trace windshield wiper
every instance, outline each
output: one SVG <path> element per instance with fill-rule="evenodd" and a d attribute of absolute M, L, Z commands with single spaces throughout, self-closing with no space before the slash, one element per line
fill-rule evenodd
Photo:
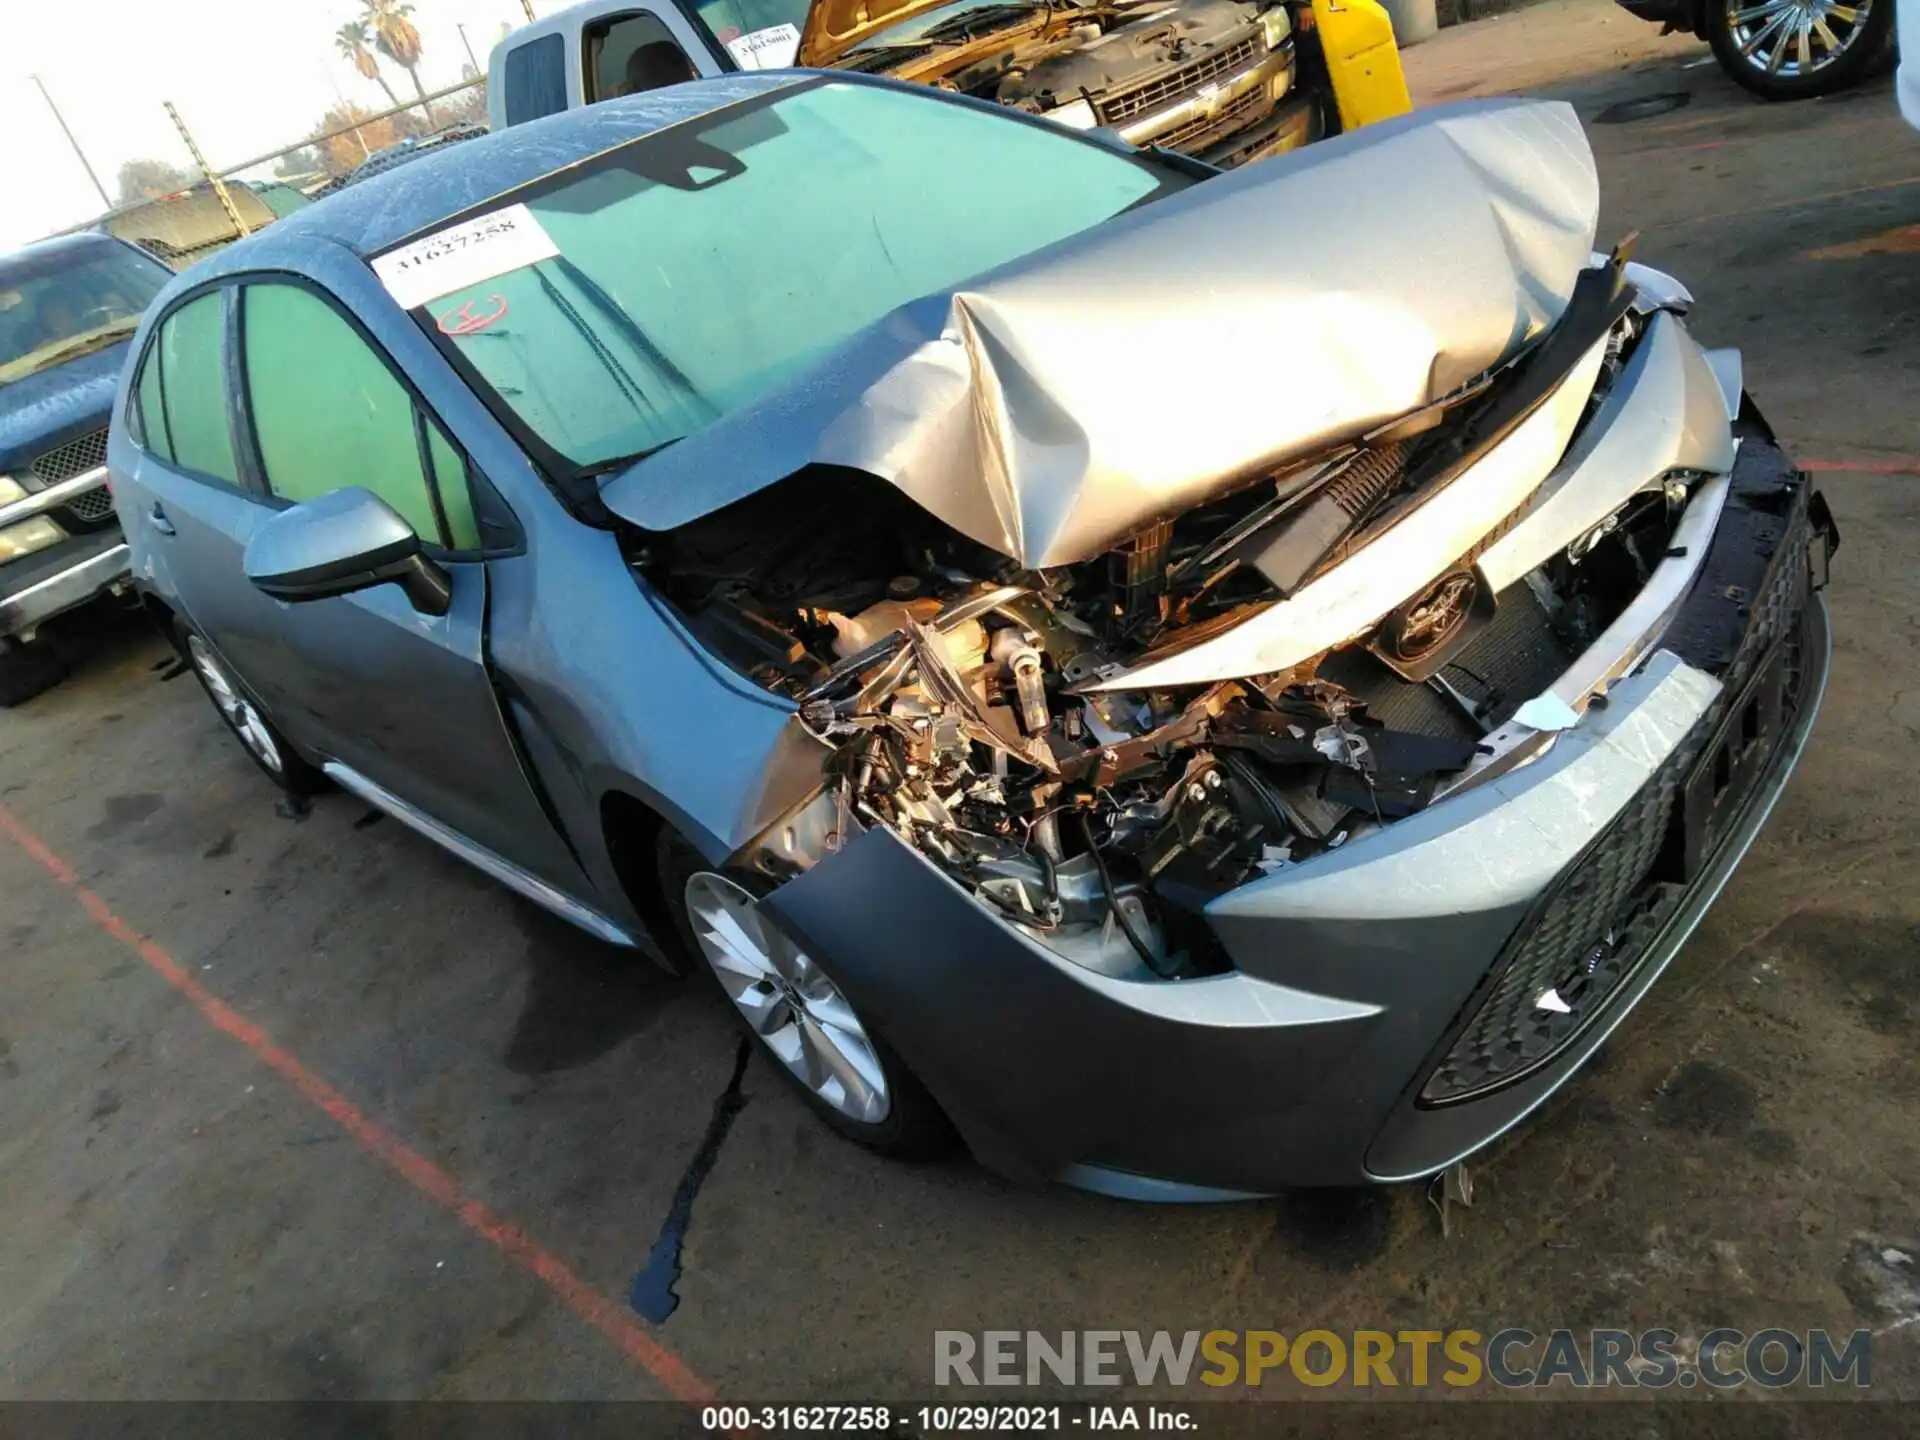
<path fill-rule="evenodd" d="M 638 451 L 588 463 L 577 467 L 569 477 L 570 483 L 588 479 L 596 479 L 627 468 L 674 444 L 680 437 L 676 436 Z"/>
<path fill-rule="evenodd" d="M 7 383 L 97 351 L 122 340 L 138 326 L 140 317 L 136 316 L 114 324 L 108 328 L 66 340 L 37 359 L 36 363 L 14 375 L 6 374 L 10 366 L 0 364 L 0 383 Z"/>

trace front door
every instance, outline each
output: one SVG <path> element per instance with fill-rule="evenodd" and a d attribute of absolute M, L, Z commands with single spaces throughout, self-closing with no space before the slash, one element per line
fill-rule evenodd
<path fill-rule="evenodd" d="M 485 849 L 579 898 L 592 890 L 533 790 L 504 720 L 485 661 L 487 578 L 466 479 L 465 460 L 372 344 L 328 298 L 304 286 L 274 281 L 228 291 L 221 353 L 245 357 L 208 372 L 226 381 L 214 398 L 229 419 L 239 486 L 207 485 L 178 464 L 151 467 L 144 485 L 173 533 L 154 542 L 172 548 L 169 566 L 182 606 L 291 740 L 357 773 Z M 254 532 L 280 510 L 352 484 L 372 490 L 409 522 L 452 578 L 452 604 L 444 616 L 421 614 L 394 583 L 335 598 L 290 603 L 268 597 L 245 580 L 242 556 Z M 168 419 L 194 408 L 194 351 L 168 346 L 163 330 L 161 347 Z"/>

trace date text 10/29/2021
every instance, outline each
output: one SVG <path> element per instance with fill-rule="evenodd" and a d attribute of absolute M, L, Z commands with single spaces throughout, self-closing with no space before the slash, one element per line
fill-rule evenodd
<path fill-rule="evenodd" d="M 1190 1408 L 1123 1403 L 1117 1404 L 1033 1405 L 931 1405 L 915 1406 L 802 1404 L 788 1405 L 715 1405 L 702 1408 L 700 1421 L 704 1430 L 737 1433 L 756 1431 L 816 1431 L 834 1434 L 865 1433 L 1053 1433 L 1072 1430 L 1190 1432 L 1200 1428 Z"/>

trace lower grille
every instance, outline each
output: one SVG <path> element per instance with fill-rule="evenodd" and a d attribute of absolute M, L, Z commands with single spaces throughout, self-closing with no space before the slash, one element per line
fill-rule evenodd
<path fill-rule="evenodd" d="M 1420 1090 L 1420 1104 L 1434 1106 L 1462 1102 L 1523 1079 L 1548 1064 L 1598 1017 L 1640 963 L 1686 894 L 1695 859 L 1715 852 L 1805 700 L 1802 631 L 1811 592 L 1810 548 L 1813 536 L 1803 492 L 1785 507 L 1777 490 L 1755 490 L 1741 513 L 1728 515 L 1715 542 L 1736 559 L 1767 554 L 1754 536 L 1771 534 L 1778 544 L 1752 602 L 1736 583 L 1722 583 L 1710 562 L 1695 589 L 1705 610 L 1735 617 L 1733 653 L 1712 656 L 1723 689 L 1696 727 L 1607 829 L 1565 873 L 1512 939 L 1465 1013 L 1470 1017 Z M 1708 658 L 1690 653 L 1688 625 L 1677 621 L 1665 644 L 1696 665 Z M 1717 631 L 1709 619 L 1696 633 Z"/>
<path fill-rule="evenodd" d="M 50 486 L 106 464 L 108 429 L 103 427 L 33 458 L 28 467 L 43 486 Z"/>
<path fill-rule="evenodd" d="M 114 513 L 114 504 L 111 492 L 107 486 L 103 485 L 82 493 L 66 502 L 61 508 L 78 521 L 89 524 L 96 524 L 112 517 Z"/>
<path fill-rule="evenodd" d="M 1111 91 L 1097 100 L 1096 107 L 1103 124 L 1113 127 L 1186 99 L 1206 85 L 1224 80 L 1258 61 L 1264 47 L 1258 30 L 1235 42 L 1202 57 L 1150 77 L 1130 87 Z"/>

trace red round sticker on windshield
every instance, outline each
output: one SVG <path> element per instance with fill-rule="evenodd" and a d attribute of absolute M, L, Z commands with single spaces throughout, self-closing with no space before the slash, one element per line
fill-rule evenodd
<path fill-rule="evenodd" d="M 508 312 L 508 303 L 504 296 L 496 294 L 488 297 L 484 302 L 471 300 L 437 317 L 436 323 L 440 333 L 454 337 L 467 336 L 483 330 L 495 323 Z"/>
<path fill-rule="evenodd" d="M 719 31 L 718 36 L 722 43 L 728 43 L 739 38 L 742 32 L 738 26 L 726 26 Z"/>

